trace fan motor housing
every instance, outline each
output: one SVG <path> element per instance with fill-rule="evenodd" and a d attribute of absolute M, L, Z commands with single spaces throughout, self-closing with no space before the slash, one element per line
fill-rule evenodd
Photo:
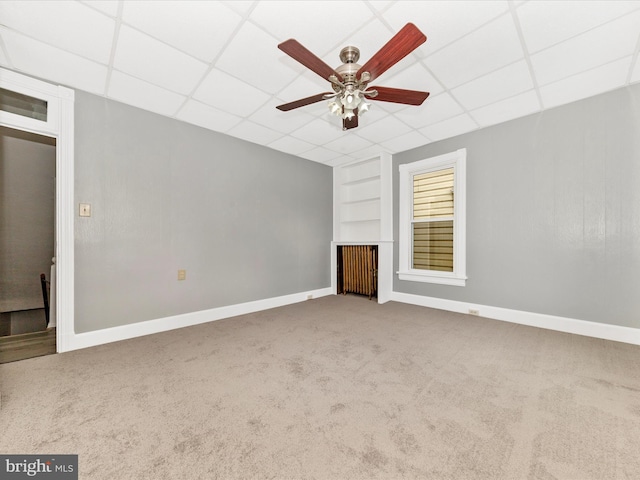
<path fill-rule="evenodd" d="M 361 65 L 354 63 L 345 63 L 334 70 L 344 78 L 345 82 L 355 81 L 355 76 L 358 71 L 361 67 Z"/>
<path fill-rule="evenodd" d="M 346 46 L 340 51 L 339 58 L 344 63 L 334 70 L 341 75 L 345 80 L 347 82 L 351 82 L 355 81 L 355 75 L 361 67 L 357 62 L 360 56 L 360 52 L 358 48 L 353 46 Z"/>
<path fill-rule="evenodd" d="M 357 62 L 360 56 L 360 52 L 358 48 L 353 46 L 345 46 L 340 52 L 339 56 L 343 64 L 337 67 L 335 70 L 344 80 L 344 85 L 357 85 L 357 88 L 363 88 L 365 85 L 360 86 L 356 78 L 357 73 L 361 67 Z M 334 91 L 339 92 L 344 89 L 338 85 L 332 84 Z"/>

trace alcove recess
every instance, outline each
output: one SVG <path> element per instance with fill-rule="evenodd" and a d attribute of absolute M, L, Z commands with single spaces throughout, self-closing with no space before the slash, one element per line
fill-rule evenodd
<path fill-rule="evenodd" d="M 337 290 L 337 248 L 346 245 L 372 245 L 378 247 L 378 303 L 386 303 L 389 299 L 392 287 L 393 240 L 392 219 L 392 163 L 390 154 L 382 153 L 365 160 L 360 160 L 334 167 L 333 171 L 334 187 L 334 221 L 332 249 L 332 289 L 335 294 Z"/>

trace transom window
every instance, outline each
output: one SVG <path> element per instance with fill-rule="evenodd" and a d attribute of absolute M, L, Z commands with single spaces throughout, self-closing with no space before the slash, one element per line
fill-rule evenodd
<path fill-rule="evenodd" d="M 47 101 L 9 90 L 4 88 L 0 88 L 0 110 L 30 118 L 46 122 L 47 120 Z"/>

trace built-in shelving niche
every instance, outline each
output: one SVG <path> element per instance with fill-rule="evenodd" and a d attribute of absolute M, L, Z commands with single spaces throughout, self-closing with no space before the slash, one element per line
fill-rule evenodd
<path fill-rule="evenodd" d="M 377 245 L 379 254 L 378 275 L 378 302 L 383 303 L 389 300 L 392 282 L 392 254 L 393 250 L 392 217 L 392 186 L 391 155 L 383 153 L 374 157 L 334 167 L 334 240 L 332 244 L 332 286 L 336 292 L 336 248 L 342 245 Z"/>

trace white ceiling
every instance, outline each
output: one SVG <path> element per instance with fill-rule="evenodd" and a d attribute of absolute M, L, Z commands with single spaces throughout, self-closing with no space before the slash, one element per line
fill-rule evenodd
<path fill-rule="evenodd" d="M 15 1 L 1 0 L 0 5 L 0 66 L 103 96 L 317 162 L 334 165 L 386 152 L 394 153 L 584 98 L 640 81 L 640 1 L 521 1 L 513 0 L 491 1 L 136 1 Z M 283 53 L 276 45 L 293 37 L 335 69 L 341 63 L 337 53 L 346 45 L 355 45 L 361 50 L 360 64 L 364 63 L 408 22 L 414 23 L 427 37 L 428 41 L 377 79 L 375 85 L 429 91 L 431 95 L 422 106 L 407 106 L 375 101 L 356 129 L 342 131 L 340 118 L 330 116 L 324 101 L 288 112 L 280 112 L 274 106 L 330 90 L 330 84 Z"/>

